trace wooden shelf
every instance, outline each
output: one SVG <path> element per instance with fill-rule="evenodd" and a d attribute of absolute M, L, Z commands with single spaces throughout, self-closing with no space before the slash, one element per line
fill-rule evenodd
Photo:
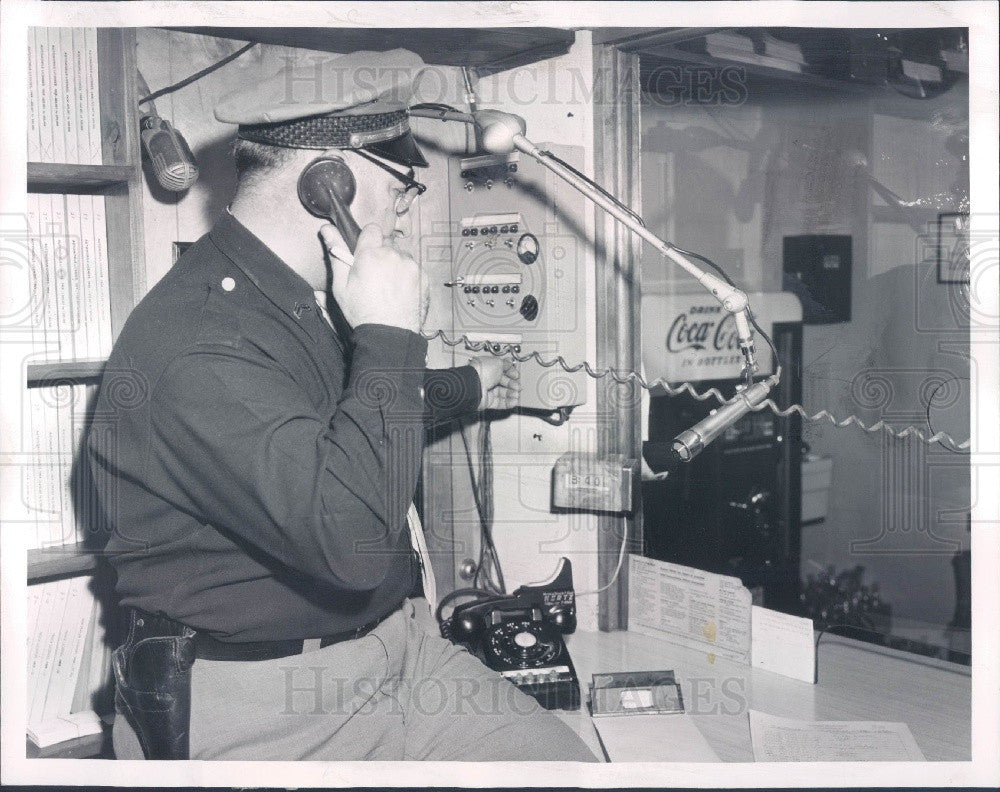
<path fill-rule="evenodd" d="M 43 578 L 90 573 L 97 567 L 97 551 L 86 547 L 81 543 L 77 543 L 63 546 L 28 550 L 27 557 L 27 578 L 29 582 Z"/>
<path fill-rule="evenodd" d="M 480 76 L 537 62 L 567 53 L 576 36 L 572 29 L 544 27 L 468 28 L 425 28 L 287 27 L 257 28 L 235 27 L 173 27 L 169 29 L 215 37 L 280 45 L 336 53 L 346 53 L 358 50 L 385 50 L 400 47 L 413 51 L 429 64 L 445 66 L 466 66 L 475 68 Z"/>
<path fill-rule="evenodd" d="M 62 190 L 76 188 L 112 186 L 126 183 L 136 176 L 136 167 L 129 165 L 99 165 L 28 162 L 27 167 L 27 181 L 29 190 L 37 188 L 52 188 Z"/>
<path fill-rule="evenodd" d="M 774 61 L 749 53 L 743 61 L 721 55 L 715 55 L 687 50 L 671 45 L 656 45 L 639 48 L 639 53 L 650 57 L 644 64 L 644 71 L 655 69 L 660 63 L 673 64 L 680 63 L 715 68 L 721 65 L 731 65 L 743 68 L 748 76 L 780 81 L 788 85 L 800 85 L 810 88 L 822 88 L 848 93 L 858 94 L 869 90 L 870 86 L 865 83 L 830 77 L 810 71 L 808 65 L 801 71 L 774 66 Z"/>
<path fill-rule="evenodd" d="M 28 192 L 50 194 L 71 193 L 101 195 L 105 206 L 109 301 L 112 337 L 117 338 L 131 310 L 145 293 L 145 254 L 142 203 L 143 187 L 142 158 L 137 119 L 136 58 L 136 29 L 103 27 L 96 29 L 101 148 L 100 165 L 67 163 L 29 162 L 25 165 Z M 112 575 L 104 576 L 99 562 L 103 551 L 89 540 L 99 538 L 89 534 L 87 542 L 27 551 L 26 582 L 39 585 L 56 578 L 83 578 L 99 603 L 102 618 L 114 625 L 117 618 L 110 589 Z M 22 375 L 27 387 L 42 388 L 64 383 L 97 384 L 107 366 L 104 359 L 73 360 L 29 363 Z M 43 748 L 26 740 L 27 758 L 112 758 L 109 717 L 104 715 L 102 733 L 72 739 Z M 27 443 L 26 454 L 37 454 Z"/>
<path fill-rule="evenodd" d="M 63 383 L 67 380 L 98 380 L 102 375 L 106 360 L 102 359 L 82 359 L 29 364 L 27 368 L 26 382 L 28 387 L 36 387 Z"/>

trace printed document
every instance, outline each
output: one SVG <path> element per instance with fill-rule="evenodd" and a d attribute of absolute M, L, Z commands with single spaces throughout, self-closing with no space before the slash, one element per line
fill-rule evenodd
<path fill-rule="evenodd" d="M 750 709 L 749 718 L 752 745 L 755 762 L 790 761 L 923 761 L 924 757 L 906 724 L 889 722 L 805 721 L 778 717 Z"/>
<path fill-rule="evenodd" d="M 629 579 L 629 629 L 659 635 L 680 644 L 744 663 L 750 663 L 751 609 L 752 596 L 738 578 L 714 574 L 693 568 L 630 554 Z"/>
<path fill-rule="evenodd" d="M 815 652 L 813 620 L 793 616 L 758 606 L 752 606 L 751 624 L 752 646 L 752 666 L 810 683 L 815 683 Z"/>

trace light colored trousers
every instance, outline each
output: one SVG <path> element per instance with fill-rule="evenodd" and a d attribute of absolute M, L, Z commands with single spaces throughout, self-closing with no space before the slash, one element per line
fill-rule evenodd
<path fill-rule="evenodd" d="M 193 667 L 190 757 L 203 760 L 289 760 L 598 761 L 589 748 L 570 727 L 461 648 L 438 636 L 425 600 L 408 601 L 367 636 L 286 658 L 254 662 L 196 660 Z M 117 758 L 143 758 L 137 737 L 120 714 L 114 725 L 114 745 Z"/>

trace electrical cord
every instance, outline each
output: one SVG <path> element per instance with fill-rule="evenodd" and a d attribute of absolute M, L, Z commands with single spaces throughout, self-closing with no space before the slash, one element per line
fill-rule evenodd
<path fill-rule="evenodd" d="M 779 408 L 774 400 L 769 398 L 760 404 L 756 409 L 770 408 L 779 417 L 787 417 L 794 413 L 811 422 L 827 419 L 838 428 L 844 427 L 853 423 L 870 434 L 882 430 L 899 440 L 911 435 L 928 444 L 937 442 L 945 449 L 954 453 L 958 453 L 969 448 L 970 442 L 958 443 L 947 433 L 937 432 L 927 437 L 919 430 L 912 426 L 907 427 L 902 431 L 893 429 L 880 420 L 869 427 L 853 415 L 839 422 L 825 409 L 810 416 L 802 406 L 796 404 L 784 409 Z M 682 254 L 699 260 L 711 267 L 730 285 L 737 289 L 735 284 L 729 276 L 719 265 L 702 255 L 673 246 Z M 776 367 L 779 359 L 776 348 L 770 336 L 761 328 L 752 312 L 748 310 L 750 321 L 754 328 L 767 342 L 774 356 Z M 930 407 L 928 404 L 928 426 L 930 427 L 929 413 Z M 780 365 L 777 370 L 780 377 Z"/>
<path fill-rule="evenodd" d="M 599 192 L 606 198 L 631 217 L 642 226 L 645 227 L 645 223 L 642 217 L 596 182 L 550 151 L 542 150 L 540 154 L 554 161 L 571 172 Z"/>
<path fill-rule="evenodd" d="M 587 596 L 599 594 L 613 586 L 617 579 L 623 567 L 624 560 L 626 553 L 628 532 L 627 529 L 627 516 L 622 514 L 622 538 L 617 561 L 616 567 L 607 583 L 599 588 L 592 590 L 574 593 L 576 597 Z"/>
<path fill-rule="evenodd" d="M 410 114 L 420 117 L 432 117 L 442 121 L 451 120 L 457 120 L 469 123 L 474 123 L 474 114 L 475 110 L 474 93 L 470 93 L 470 112 L 466 113 L 446 104 L 433 102 L 414 104 L 409 109 Z M 599 184 L 550 151 L 541 150 L 540 154 L 554 161 L 596 190 L 641 225 L 646 226 L 643 218 Z M 471 91 L 471 83 L 467 83 L 467 90 Z M 426 115 L 430 112 L 438 114 L 433 116 Z"/>
<path fill-rule="evenodd" d="M 434 110 L 444 112 L 452 112 L 456 113 L 463 112 L 450 105 L 444 103 L 434 102 L 422 102 L 410 106 L 408 110 Z"/>
<path fill-rule="evenodd" d="M 674 249 L 681 254 L 700 261 L 709 266 L 723 278 L 727 284 L 734 288 L 739 288 L 733 280 L 724 269 L 713 261 L 702 255 L 688 250 L 683 249 L 674 245 Z M 779 378 L 781 371 L 778 352 L 769 334 L 765 332 L 758 322 L 752 310 L 748 308 L 747 313 L 750 322 L 759 335 L 763 337 L 771 350 Z"/>
<path fill-rule="evenodd" d="M 429 342 L 439 338 L 445 345 L 453 347 L 462 346 L 473 351 L 486 351 L 498 356 L 510 356 L 519 363 L 534 360 L 543 367 L 548 368 L 558 365 L 569 374 L 583 371 L 596 381 L 608 377 L 620 385 L 636 384 L 646 390 L 661 389 L 672 395 L 686 394 L 700 402 L 713 397 L 723 404 L 729 400 L 716 387 L 700 392 L 688 381 L 675 386 L 659 379 L 649 383 L 639 372 L 628 371 L 623 374 L 612 368 L 596 370 L 586 361 L 571 365 L 561 355 L 545 360 L 537 350 L 526 354 L 515 352 L 511 345 L 472 341 L 464 335 L 456 339 L 450 338 L 440 329 L 432 333 L 420 332 Z M 796 414 L 808 422 L 829 421 L 836 429 L 853 425 L 867 433 L 883 432 L 896 439 L 901 440 L 911 436 L 929 445 L 936 443 L 956 453 L 970 450 L 970 440 L 959 442 L 943 431 L 928 436 L 911 424 L 900 431 L 879 420 L 870 426 L 853 414 L 843 419 L 838 419 L 826 409 L 810 415 L 801 404 L 793 404 L 786 408 L 780 408 L 773 399 L 768 398 L 755 407 L 755 411 L 769 409 L 780 418 Z M 720 274 L 727 283 L 737 288 L 731 278 L 719 265 L 702 255 L 673 246 L 681 254 L 701 261 Z M 752 313 L 748 311 L 750 321 L 755 330 L 764 338 L 774 356 L 776 369 L 775 374 L 780 379 L 781 370 L 777 350 L 769 334 L 764 331 Z"/>
<path fill-rule="evenodd" d="M 257 42 L 251 42 L 211 65 L 178 82 L 158 90 L 138 100 L 138 105 L 149 103 L 160 97 L 176 91 L 219 69 L 242 55 L 255 46 Z"/>
<path fill-rule="evenodd" d="M 482 522 L 489 546 L 489 552 L 486 557 L 486 575 L 492 586 L 502 594 L 507 592 L 498 554 L 492 535 L 492 530 L 494 519 L 494 500 L 492 436 L 491 432 L 492 422 L 489 418 L 483 418 L 479 438 L 479 485 L 483 514 Z"/>
<path fill-rule="evenodd" d="M 464 425 L 459 427 L 460 435 L 463 442 L 470 479 L 470 484 L 477 513 L 480 523 L 481 540 L 479 554 L 473 579 L 473 587 L 478 586 L 480 573 L 483 568 L 487 549 L 486 533 L 484 522 L 484 512 L 481 505 L 481 498 L 473 460 Z"/>
<path fill-rule="evenodd" d="M 451 339 L 440 329 L 432 333 L 420 332 L 429 342 L 440 338 L 445 345 L 453 347 L 462 346 L 469 350 L 480 351 L 485 350 L 497 356 L 509 355 L 518 362 L 526 362 L 533 359 L 545 369 L 559 364 L 568 374 L 583 370 L 590 377 L 597 380 L 609 377 L 619 385 L 638 384 L 642 389 L 651 390 L 655 387 L 673 395 L 684 393 L 699 401 L 714 397 L 722 404 L 728 401 L 716 387 L 700 393 L 688 381 L 675 386 L 658 379 L 651 384 L 639 373 L 631 370 L 622 374 L 610 368 L 596 370 L 586 361 L 571 365 L 560 355 L 546 361 L 536 350 L 523 356 L 509 345 L 470 341 L 464 334 L 459 339 Z M 808 422 L 829 421 L 836 429 L 853 425 L 868 433 L 883 432 L 896 439 L 904 439 L 911 436 L 929 445 L 936 443 L 949 450 L 957 452 L 966 451 L 970 448 L 970 439 L 960 443 L 945 432 L 937 432 L 928 436 L 911 424 L 900 431 L 879 420 L 869 426 L 853 414 L 844 419 L 838 419 L 826 409 L 810 415 L 802 405 L 794 404 L 781 409 L 773 399 L 769 398 L 754 407 L 755 411 L 769 409 L 780 418 L 796 414 Z M 552 160 L 585 182 L 641 225 L 646 225 L 640 216 L 601 186 L 550 151 L 538 151 L 538 155 Z M 412 107 L 418 116 L 436 112 L 435 118 L 475 123 L 472 113 L 461 113 L 450 106 L 439 103 L 426 103 Z M 780 380 L 781 368 L 775 345 L 748 308 L 748 318 L 754 328 L 767 342 L 775 358 L 775 378 Z M 718 273 L 734 288 L 738 288 L 725 271 L 707 257 L 672 246 L 679 254 L 689 256 L 705 263 Z M 748 369 L 745 375 L 748 386 L 753 378 Z"/>
<path fill-rule="evenodd" d="M 473 579 L 474 590 L 483 590 L 478 588 L 481 575 L 484 579 L 484 585 L 490 594 L 506 594 L 506 589 L 498 555 L 492 538 L 491 519 L 482 491 L 482 480 L 477 478 L 469 441 L 463 424 L 459 429 L 462 440 L 470 475 L 472 493 L 480 523 L 481 537 L 479 557 Z M 489 572 L 491 568 L 496 574 L 496 583 L 491 579 Z M 488 432 L 488 423 L 483 430 Z"/>
<path fill-rule="evenodd" d="M 409 116 L 414 117 L 429 118 L 442 121 L 456 121 L 472 125 L 474 121 L 472 113 L 461 111 L 447 104 L 430 102 L 411 105 L 408 110 Z"/>
<path fill-rule="evenodd" d="M 940 390 L 951 382 L 970 381 L 968 377 L 953 377 L 939 383 L 930 394 L 927 399 L 927 403 L 925 413 L 927 426 L 930 431 L 933 431 L 933 421 L 931 415 L 931 410 L 937 395 Z M 950 453 L 961 453 L 960 451 L 944 446 Z"/>

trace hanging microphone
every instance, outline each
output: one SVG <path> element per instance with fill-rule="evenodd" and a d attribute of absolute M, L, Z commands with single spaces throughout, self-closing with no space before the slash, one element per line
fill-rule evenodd
<path fill-rule="evenodd" d="M 710 412 L 708 416 L 691 428 L 677 435 L 673 443 L 673 450 L 682 461 L 689 462 L 696 456 L 723 431 L 756 407 L 763 403 L 772 387 L 778 382 L 773 375 L 740 392 L 729 402 Z"/>
<path fill-rule="evenodd" d="M 642 441 L 642 456 L 649 468 L 654 474 L 654 478 L 665 477 L 674 473 L 685 464 L 683 460 L 676 450 L 665 442 L 651 441 Z"/>
<path fill-rule="evenodd" d="M 143 149 L 150 160 L 156 180 L 163 189 L 173 192 L 181 192 L 189 188 L 198 179 L 198 169 L 194 156 L 182 135 L 168 122 L 153 114 L 142 115 L 140 122 L 140 137 Z"/>

